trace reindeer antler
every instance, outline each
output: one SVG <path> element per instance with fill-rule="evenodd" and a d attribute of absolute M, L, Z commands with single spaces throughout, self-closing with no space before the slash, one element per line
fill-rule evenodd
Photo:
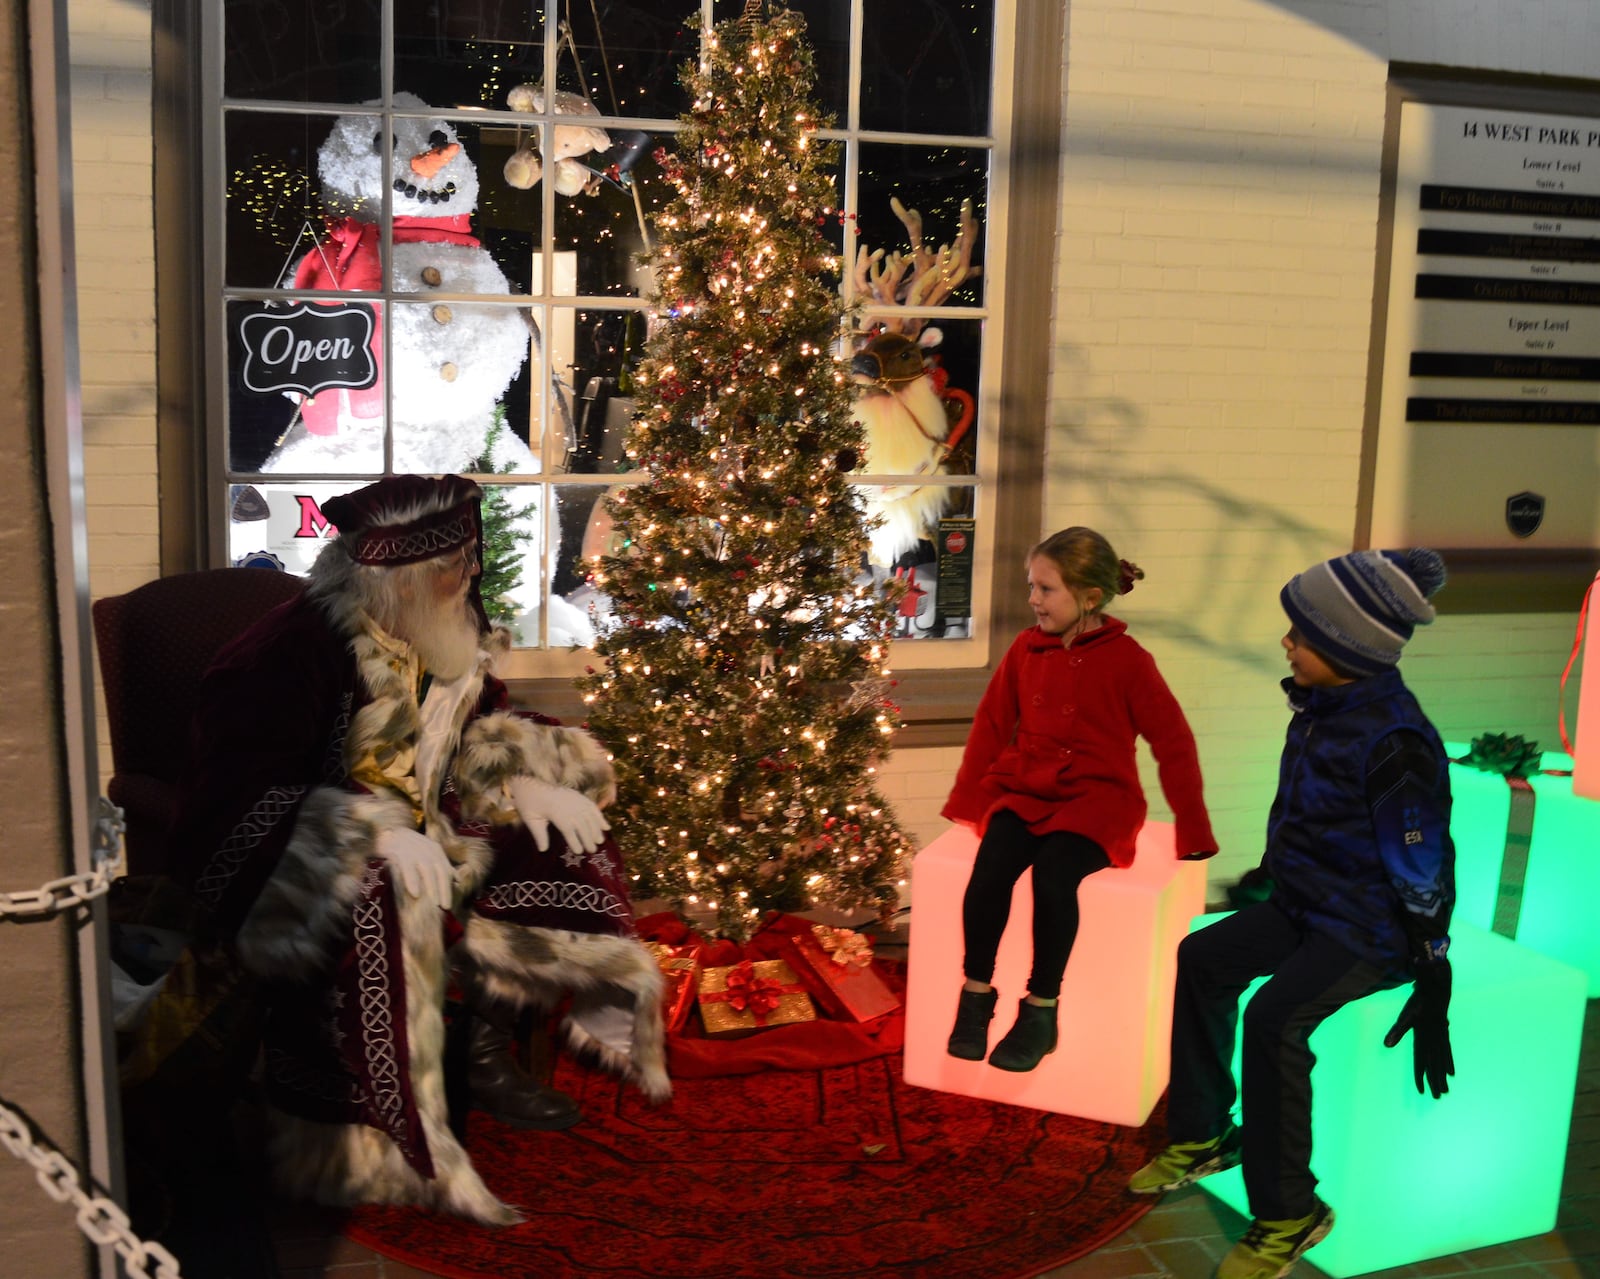
<path fill-rule="evenodd" d="M 911 252 L 858 249 L 851 285 L 856 296 L 869 298 L 883 306 L 906 307 L 938 306 L 965 282 L 981 274 L 981 266 L 973 266 L 971 260 L 978 233 L 978 223 L 973 216 L 971 200 L 962 202 L 958 240 L 931 252 L 924 245 L 922 214 L 914 209 L 907 209 L 897 197 L 891 197 L 890 208 L 906 230 Z M 881 320 L 882 328 L 914 337 L 928 324 L 927 317 Z"/>
<path fill-rule="evenodd" d="M 854 291 L 889 306 L 901 305 L 899 292 L 902 279 L 911 264 L 911 260 L 897 251 L 886 258 L 883 250 L 871 250 L 862 245 L 858 249 L 853 277 Z"/>
<path fill-rule="evenodd" d="M 930 306 L 940 304 L 966 280 L 976 278 L 981 272 L 981 267 L 973 267 L 971 260 L 978 233 L 978 225 L 973 215 L 971 199 L 964 200 L 960 211 L 958 240 L 952 245 L 941 245 L 935 253 L 924 248 L 922 217 L 918 211 L 906 209 L 897 198 L 891 196 L 891 209 L 906 228 L 911 246 L 915 266 L 903 305 Z"/>

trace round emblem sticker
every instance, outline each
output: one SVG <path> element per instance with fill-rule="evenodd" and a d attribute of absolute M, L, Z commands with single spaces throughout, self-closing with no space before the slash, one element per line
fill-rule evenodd
<path fill-rule="evenodd" d="M 946 536 L 945 548 L 948 553 L 955 555 L 962 553 L 966 549 L 967 539 L 965 533 L 958 531 L 952 531 Z"/>

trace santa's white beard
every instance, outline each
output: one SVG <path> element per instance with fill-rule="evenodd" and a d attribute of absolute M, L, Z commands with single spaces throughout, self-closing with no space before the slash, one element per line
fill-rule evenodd
<path fill-rule="evenodd" d="M 415 650 L 425 670 L 442 679 L 455 679 L 471 670 L 479 653 L 480 639 L 477 620 L 464 592 L 458 599 L 443 603 L 411 600 L 402 607 L 392 632 Z"/>

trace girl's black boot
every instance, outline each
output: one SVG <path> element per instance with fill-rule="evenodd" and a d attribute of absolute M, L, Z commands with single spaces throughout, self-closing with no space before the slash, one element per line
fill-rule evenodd
<path fill-rule="evenodd" d="M 1012 1027 L 997 1045 L 989 1058 L 989 1064 L 999 1069 L 1015 1072 L 1032 1071 L 1046 1055 L 1055 1050 L 1058 1042 L 1057 1005 L 1041 1006 L 1024 999 L 1019 1001 L 1018 1017 Z"/>
<path fill-rule="evenodd" d="M 961 991 L 955 1024 L 948 1042 L 948 1055 L 967 1060 L 982 1061 L 988 1050 L 988 1027 L 994 1013 L 998 995 L 994 989 L 985 992 Z"/>

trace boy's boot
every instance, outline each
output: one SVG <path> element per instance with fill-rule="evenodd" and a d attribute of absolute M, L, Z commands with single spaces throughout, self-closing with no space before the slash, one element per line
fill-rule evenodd
<path fill-rule="evenodd" d="M 1305 1217 L 1285 1220 L 1254 1220 L 1239 1243 L 1223 1258 L 1215 1273 L 1215 1279 L 1282 1279 L 1291 1272 L 1302 1255 L 1330 1232 L 1334 1223 L 1334 1212 L 1319 1199 L 1314 1201 L 1311 1213 Z"/>
<path fill-rule="evenodd" d="M 1032 1071 L 1046 1055 L 1054 1051 L 1058 1042 L 1057 1016 L 1058 1005 L 1043 1006 L 1032 1003 L 1025 998 L 1020 1000 L 1017 1020 L 989 1056 L 989 1064 L 999 1069 L 1015 1072 Z"/>
<path fill-rule="evenodd" d="M 994 1013 L 997 1001 L 997 992 L 991 988 L 988 992 L 961 991 L 955 1024 L 948 1041 L 947 1050 L 950 1055 L 961 1059 L 979 1061 L 983 1060 L 988 1050 L 988 1027 Z"/>
<path fill-rule="evenodd" d="M 1231 1121 L 1221 1135 L 1206 1141 L 1172 1143 L 1132 1175 L 1127 1189 L 1136 1194 L 1155 1194 L 1182 1188 L 1206 1176 L 1236 1166 L 1241 1160 L 1241 1132 Z"/>

